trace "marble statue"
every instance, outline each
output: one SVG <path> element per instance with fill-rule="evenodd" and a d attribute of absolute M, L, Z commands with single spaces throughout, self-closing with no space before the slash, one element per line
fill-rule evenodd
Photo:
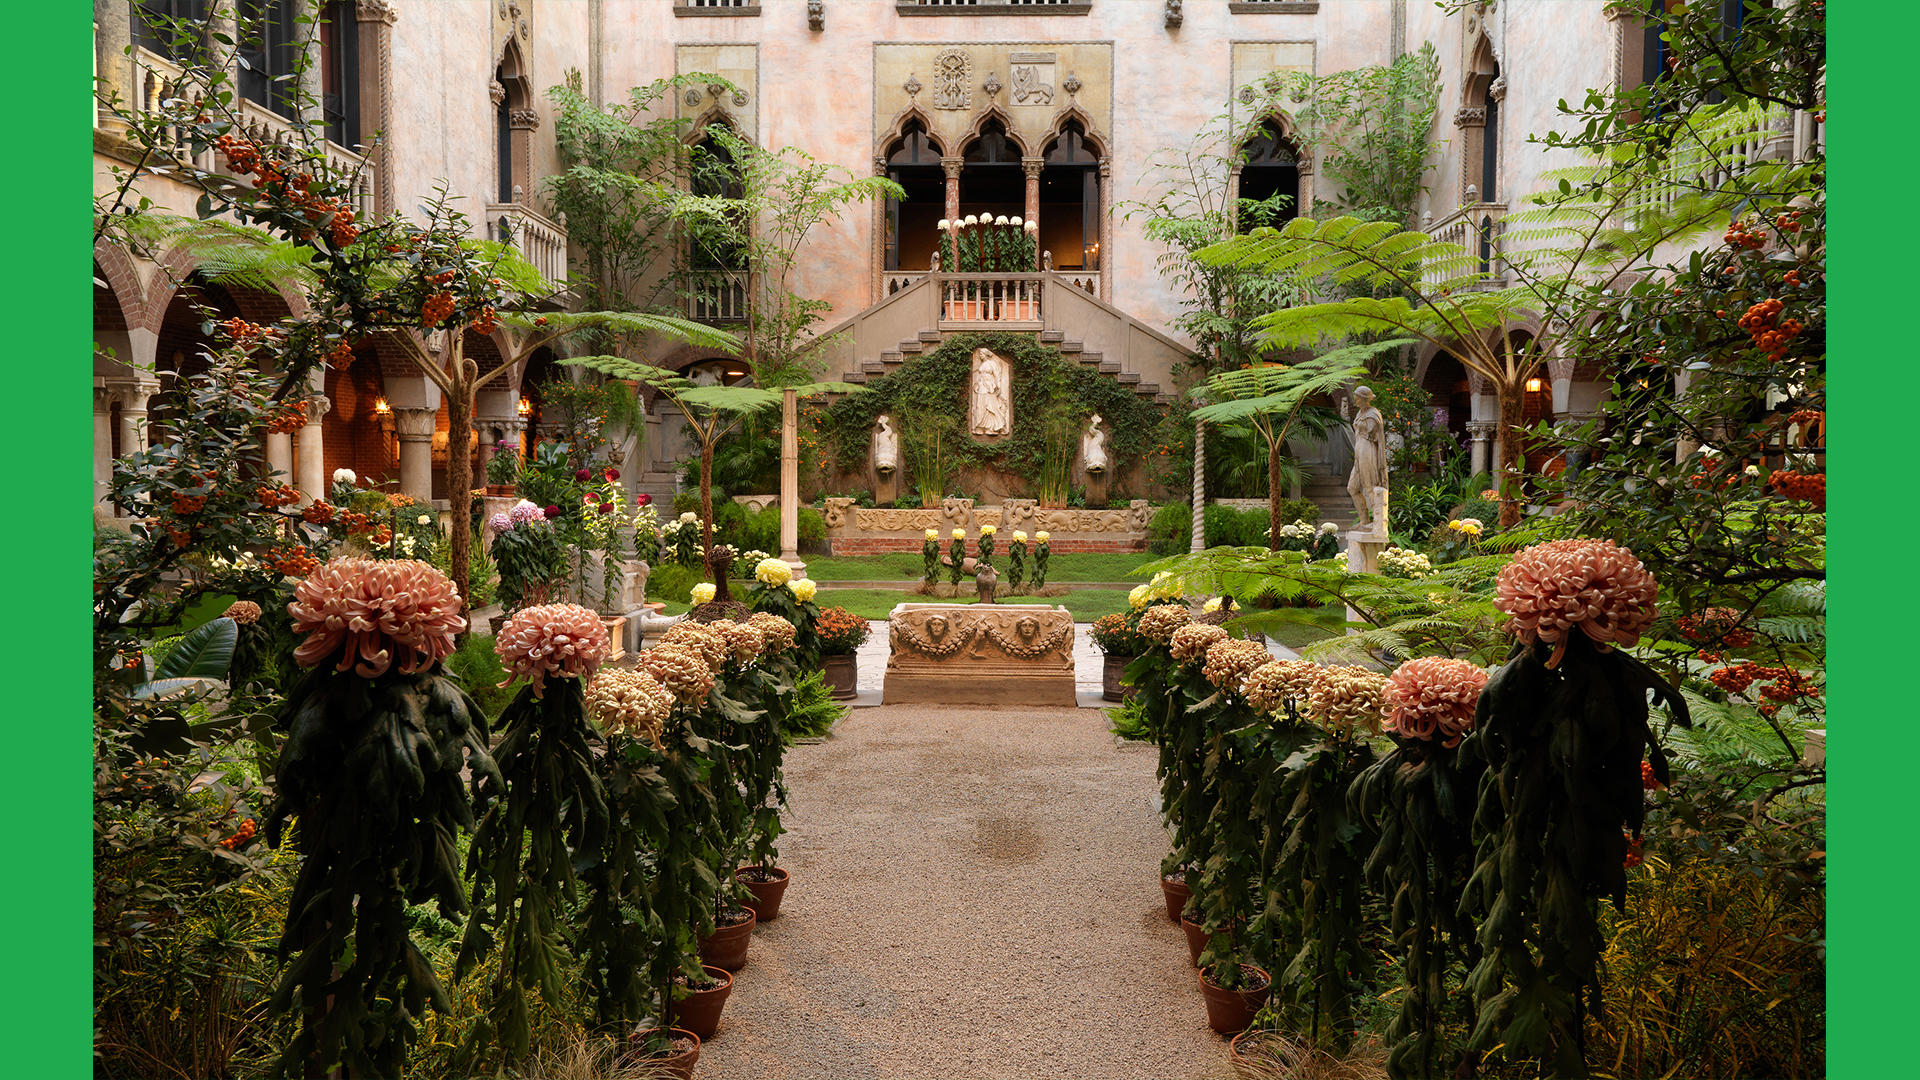
<path fill-rule="evenodd" d="M 1080 448 L 1085 471 L 1089 473 L 1100 473 L 1106 471 L 1108 464 L 1106 448 L 1107 434 L 1102 428 L 1102 417 L 1096 413 L 1091 417 L 1087 427 L 1082 436 Z"/>
<path fill-rule="evenodd" d="M 899 456 L 898 435 L 894 428 L 890 415 L 882 413 L 876 420 L 871 452 L 873 465 L 878 472 L 889 473 L 897 469 Z"/>
<path fill-rule="evenodd" d="M 1011 392 L 1009 364 L 1004 358 L 984 347 L 974 351 L 969 418 L 969 430 L 976 435 L 1004 435 L 1011 431 Z"/>
<path fill-rule="evenodd" d="M 1369 387 L 1361 386 L 1353 392 L 1354 412 L 1351 422 L 1353 441 L 1353 465 L 1346 488 L 1354 503 L 1356 515 L 1355 531 L 1370 526 L 1372 532 L 1385 534 L 1384 496 L 1388 483 L 1388 453 L 1383 416 L 1373 404 L 1374 393 Z"/>

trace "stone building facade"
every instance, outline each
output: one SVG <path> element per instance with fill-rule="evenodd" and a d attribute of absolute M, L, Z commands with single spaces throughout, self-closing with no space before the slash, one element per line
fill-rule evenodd
<path fill-rule="evenodd" d="M 1148 162 L 1163 148 L 1182 146 L 1223 110 L 1245 110 L 1241 90 L 1277 69 L 1321 73 L 1383 63 L 1432 41 L 1442 62 L 1439 150 L 1414 225 L 1464 241 L 1497 235 L 1497 220 L 1559 162 L 1525 138 L 1557 127 L 1556 101 L 1640 78 L 1648 41 L 1641 20 L 1596 0 L 1497 0 L 1449 12 L 1421 0 L 578 0 L 272 0 L 244 5 L 280 20 L 302 10 L 326 16 L 329 26 L 309 77 L 340 162 L 364 165 L 363 209 L 408 212 L 442 182 L 489 235 L 508 227 L 534 263 L 555 276 L 566 267 L 566 228 L 540 205 L 539 181 L 559 168 L 548 89 L 577 71 L 587 95 L 605 103 L 667 74 L 702 72 L 724 76 L 735 92 L 686 91 L 672 100 L 682 116 L 728 124 L 762 147 L 792 146 L 856 173 L 893 175 L 910 198 L 848 214 L 811 234 L 792 287 L 827 302 L 848 343 L 826 358 L 824 377 L 867 376 L 911 359 L 915 335 L 941 334 L 947 311 L 909 295 L 929 270 L 933 220 L 972 213 L 1015 214 L 1039 221 L 1048 313 L 1033 326 L 1145 393 L 1167 396 L 1183 386 L 1186 343 L 1170 328 L 1181 302 L 1154 265 L 1162 250 L 1114 206 L 1149 197 Z M 336 467 L 407 482 L 437 497 L 450 440 L 440 395 L 397 354 L 373 342 L 353 366 L 318 377 L 306 430 L 269 439 L 267 460 L 316 494 Z M 95 386 L 96 484 L 103 495 L 110 459 L 147 439 L 166 373 L 193 371 L 199 323 L 176 288 L 194 269 L 179 257 L 140 266 L 105 246 L 96 253 L 96 337 Z M 137 109 L 164 96 L 173 62 L 140 32 L 137 8 L 178 14 L 230 29 L 235 0 L 95 0 L 98 70 L 104 86 Z M 1418 373 L 1485 464 L 1493 401 L 1444 352 L 1420 356 Z M 540 372 L 523 371 L 479 401 L 475 455 L 524 432 Z M 1272 134 L 1260 183 L 1292 187 L 1301 205 L 1337 194 L 1287 142 L 1293 120 L 1282 111 L 1263 118 Z M 1554 363 L 1527 415 L 1560 419 L 1591 413 L 1605 392 L 1593 375 Z M 670 414 L 657 410 L 631 484 L 662 485 L 683 453 Z M 299 309 L 300 298 L 199 287 L 214 306 L 263 321 Z M 108 191 L 128 155 L 105 111 L 96 121 L 96 190 Z M 191 214 L 195 192 L 157 177 L 140 188 L 160 206 Z M 648 359 L 693 371 L 718 358 L 682 348 Z M 249 113 L 263 130 L 286 126 L 266 95 Z M 1793 119 L 1775 140 L 1786 154 L 1800 130 Z M 1333 470 L 1337 448 L 1308 448 Z M 470 341 L 482 357 L 506 343 Z"/>

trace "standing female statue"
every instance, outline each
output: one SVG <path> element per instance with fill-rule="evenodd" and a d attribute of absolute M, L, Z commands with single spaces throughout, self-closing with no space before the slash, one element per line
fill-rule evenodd
<path fill-rule="evenodd" d="M 1374 394 L 1369 387 L 1359 386 L 1353 393 L 1355 408 L 1352 424 L 1354 458 L 1347 489 L 1354 503 L 1356 514 L 1356 531 L 1370 525 L 1375 533 L 1385 533 L 1384 492 L 1388 484 L 1387 451 L 1383 416 L 1373 405 Z M 1381 509 L 1378 521 L 1375 516 L 1375 506 Z"/>

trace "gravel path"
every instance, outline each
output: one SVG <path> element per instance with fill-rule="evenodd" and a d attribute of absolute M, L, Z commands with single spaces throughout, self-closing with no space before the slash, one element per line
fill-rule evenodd
<path fill-rule="evenodd" d="M 1153 750 L 1138 743 L 1117 747 L 1100 712 L 1067 708 L 996 710 L 891 706 L 855 710 L 826 743 L 794 747 L 786 763 L 793 811 L 780 850 L 793 879 L 777 920 L 759 927 L 717 1034 L 703 1049 L 697 1075 L 728 1080 L 1229 1080 L 1226 1041 L 1206 1029 L 1203 1000 L 1178 925 L 1168 920 L 1155 876 L 1167 842 L 1158 819 Z"/>

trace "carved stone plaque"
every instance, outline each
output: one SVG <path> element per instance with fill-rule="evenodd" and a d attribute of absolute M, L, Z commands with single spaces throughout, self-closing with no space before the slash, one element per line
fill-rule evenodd
<path fill-rule="evenodd" d="M 972 61 L 968 53 L 959 49 L 947 49 L 936 57 L 933 75 L 932 104 L 935 109 L 950 110 L 964 110 L 971 107 L 971 81 Z"/>
<path fill-rule="evenodd" d="M 978 605 L 930 603 L 908 603 L 895 606 L 889 617 L 889 657 L 884 680 L 883 703 L 969 704 L 1023 706 L 1076 704 L 1072 617 L 1064 608 L 1046 605 Z"/>

